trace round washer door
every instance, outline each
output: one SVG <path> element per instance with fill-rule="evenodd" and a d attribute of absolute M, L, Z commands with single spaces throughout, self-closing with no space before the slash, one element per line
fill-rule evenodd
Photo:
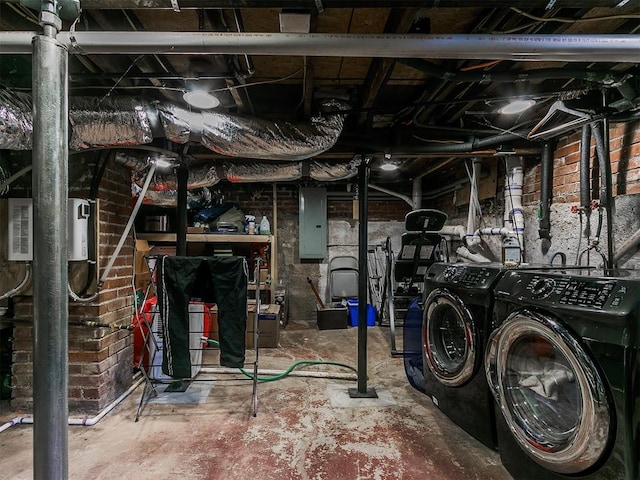
<path fill-rule="evenodd" d="M 522 309 L 512 313 L 492 335 L 486 352 L 485 367 L 489 384 L 509 428 L 520 447 L 539 464 L 549 470 L 564 474 L 578 474 L 595 465 L 607 448 L 612 422 L 612 415 L 603 380 L 598 370 L 578 339 L 553 317 L 526 309 Z"/>
<path fill-rule="evenodd" d="M 424 362 L 439 382 L 447 386 L 456 387 L 463 385 L 471 379 L 474 373 L 477 357 L 477 349 L 476 330 L 473 317 L 461 299 L 454 293 L 446 289 L 434 289 L 425 300 L 423 327 L 423 352 Z"/>

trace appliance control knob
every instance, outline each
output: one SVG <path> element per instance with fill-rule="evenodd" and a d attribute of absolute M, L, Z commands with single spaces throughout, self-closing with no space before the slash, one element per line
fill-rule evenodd
<path fill-rule="evenodd" d="M 548 278 L 546 279 L 541 279 L 537 280 L 533 283 L 531 291 L 533 298 L 539 299 L 548 297 L 552 292 L 555 286 L 555 280 Z"/>
<path fill-rule="evenodd" d="M 456 272 L 456 268 L 451 266 L 445 269 L 443 273 L 443 276 L 445 280 L 449 281 L 455 276 Z"/>

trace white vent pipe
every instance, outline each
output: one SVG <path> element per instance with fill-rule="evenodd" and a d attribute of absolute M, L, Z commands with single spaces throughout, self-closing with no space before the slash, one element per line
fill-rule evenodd
<path fill-rule="evenodd" d="M 481 236 L 492 235 L 506 237 L 508 236 L 516 238 L 519 246 L 522 252 L 520 256 L 524 257 L 524 234 L 525 224 L 522 205 L 522 194 L 524 175 L 522 164 L 523 162 L 522 157 L 508 157 L 506 160 L 506 167 L 507 171 L 504 190 L 505 200 L 505 208 L 503 218 L 503 227 L 489 227 L 478 229 L 472 235 L 467 237 L 467 245 L 471 247 L 475 246 L 481 243 Z"/>
<path fill-rule="evenodd" d="M 231 54 L 354 57 L 480 59 L 579 62 L 616 62 L 637 63 L 640 49 L 640 35 L 625 34 L 589 35 L 496 35 L 482 34 L 412 35 L 396 34 L 273 33 L 185 32 L 135 32 L 127 31 L 87 32 L 59 32 L 57 40 L 68 48 L 70 54 L 162 54 L 166 55 Z M 0 31 L 0 50 L 5 54 L 31 54 L 32 48 L 31 44 L 36 32 Z"/>

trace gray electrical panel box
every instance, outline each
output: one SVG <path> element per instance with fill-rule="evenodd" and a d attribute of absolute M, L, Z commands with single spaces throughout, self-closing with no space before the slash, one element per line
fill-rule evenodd
<path fill-rule="evenodd" d="M 299 253 L 300 259 L 322 259 L 327 257 L 327 238 L 328 234 L 327 223 L 327 200 L 326 189 L 322 188 L 311 188 L 301 187 L 299 194 Z"/>

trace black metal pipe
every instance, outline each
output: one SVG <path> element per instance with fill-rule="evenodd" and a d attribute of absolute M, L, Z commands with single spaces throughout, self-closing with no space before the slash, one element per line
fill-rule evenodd
<path fill-rule="evenodd" d="M 359 210 L 359 240 L 358 244 L 359 260 L 358 293 L 358 384 L 357 386 L 359 394 L 366 394 L 367 390 L 367 296 L 368 279 L 367 250 L 368 244 L 367 240 L 368 236 L 368 189 L 369 171 L 368 160 L 363 158 L 359 166 L 358 176 Z"/>
<path fill-rule="evenodd" d="M 590 190 L 590 150 L 591 128 L 589 124 L 582 126 L 582 133 L 580 147 L 580 206 L 586 211 L 589 207 L 591 199 Z"/>
<path fill-rule="evenodd" d="M 618 84 L 622 85 L 629 76 L 628 74 L 601 70 L 597 71 L 582 69 L 565 69 L 551 68 L 535 70 L 524 72 L 489 72 L 485 71 L 469 72 L 459 72 L 447 70 L 423 59 L 409 58 L 400 58 L 398 61 L 425 74 L 451 82 L 465 83 L 478 82 L 507 83 L 552 79 L 578 79 L 607 85 Z M 629 91 L 628 87 L 625 91 Z"/>
<path fill-rule="evenodd" d="M 512 133 L 505 133 L 461 143 L 449 144 L 427 145 L 406 145 L 402 146 L 378 144 L 372 142 L 370 137 L 362 138 L 351 136 L 347 134 L 341 135 L 338 141 L 339 145 L 362 149 L 367 151 L 376 152 L 382 152 L 402 154 L 407 154 L 420 153 L 424 154 L 451 153 L 472 153 L 476 150 L 505 143 L 512 142 L 517 140 L 522 141 L 530 131 L 528 130 L 520 130 Z"/>
<path fill-rule="evenodd" d="M 541 166 L 541 199 L 540 204 L 541 214 L 539 232 L 539 239 L 550 239 L 550 211 L 552 200 L 553 164 L 553 157 L 554 145 L 550 142 L 545 142 L 542 149 Z"/>
<path fill-rule="evenodd" d="M 176 256 L 186 256 L 187 250 L 186 233 L 187 235 L 187 197 L 188 173 L 188 168 L 181 164 L 177 169 L 177 196 L 176 219 L 177 223 L 176 230 Z"/>
<path fill-rule="evenodd" d="M 613 216 L 612 179 L 611 168 L 608 145 L 605 145 L 605 135 L 603 132 L 605 125 L 604 121 L 592 124 L 592 129 L 599 163 L 601 180 L 600 191 L 600 204 L 605 209 L 607 226 L 607 259 L 608 267 L 613 266 Z"/>

